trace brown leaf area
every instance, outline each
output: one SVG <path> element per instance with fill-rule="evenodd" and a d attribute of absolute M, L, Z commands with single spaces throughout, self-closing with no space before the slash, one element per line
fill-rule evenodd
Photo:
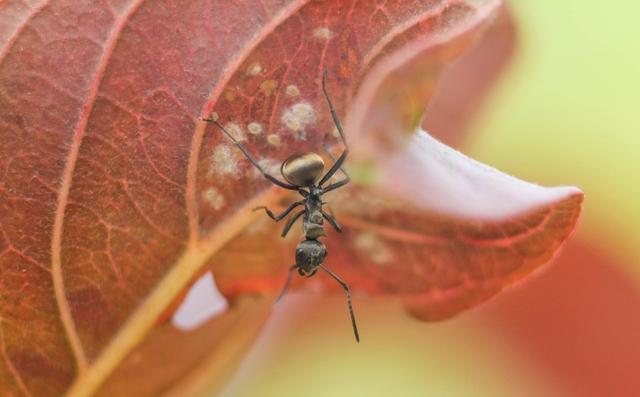
<path fill-rule="evenodd" d="M 373 2 L 238 1 L 231 8 L 226 1 L 9 1 L 0 2 L 0 345 L 0 387 L 6 395 L 46 396 L 92 394 L 111 375 L 103 390 L 126 390 L 127 368 L 145 346 L 152 350 L 180 336 L 167 329 L 153 329 L 156 319 L 211 256 L 253 219 L 245 210 L 256 202 L 269 201 L 267 186 L 218 134 L 195 120 L 214 109 L 226 126 L 245 139 L 247 146 L 272 166 L 294 150 L 318 148 L 323 132 L 333 130 L 319 94 L 318 80 L 325 67 L 331 75 L 329 87 L 342 117 L 351 107 L 360 85 L 364 85 L 380 63 L 424 37 L 444 38 L 439 44 L 445 56 L 431 58 L 428 81 L 432 84 L 444 64 L 460 53 L 499 3 L 488 1 L 403 1 L 379 5 Z M 150 377 L 146 389 L 135 389 L 139 396 L 166 389 L 200 359 L 196 352 L 200 337 L 183 336 L 193 344 L 174 373 Z M 232 312 L 215 321 L 245 325 Z M 246 324 L 258 324 L 268 309 L 256 310 L 255 318 Z M 420 104 L 431 90 L 421 90 Z"/>

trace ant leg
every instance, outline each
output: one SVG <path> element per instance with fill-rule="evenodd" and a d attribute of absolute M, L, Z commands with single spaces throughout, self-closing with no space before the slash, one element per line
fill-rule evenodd
<path fill-rule="evenodd" d="M 328 145 L 328 140 L 329 134 L 325 133 L 323 137 L 323 148 L 325 152 L 331 159 L 334 163 L 336 162 L 336 158 L 335 157 L 331 152 Z M 347 176 L 346 172 L 344 168 L 340 167 L 340 170 Z"/>
<path fill-rule="evenodd" d="M 347 184 L 351 181 L 350 177 L 344 169 L 345 168 L 339 167 L 340 171 L 345 175 L 345 179 L 342 180 L 328 186 L 324 189 L 322 194 L 338 188 Z M 341 228 L 334 216 L 333 212 L 330 206 L 326 203 L 329 209 L 329 214 L 326 213 L 321 209 L 323 216 L 338 232 L 342 232 Z M 327 135 L 325 135 L 323 146 L 325 151 L 334 162 L 336 161 L 334 156 L 330 151 L 327 144 Z"/>
<path fill-rule="evenodd" d="M 325 211 L 321 209 L 321 212 L 323 216 L 334 228 L 337 232 L 342 232 L 342 229 L 335 218 L 331 215 L 326 213 Z"/>
<path fill-rule="evenodd" d="M 342 166 L 338 169 L 344 174 L 345 178 L 335 183 L 330 185 L 323 189 L 323 194 L 330 191 L 341 187 L 347 184 L 351 181 L 350 177 Z M 327 135 L 325 134 L 323 142 L 323 147 L 328 156 L 336 163 L 336 159 L 330 151 L 327 144 Z"/>
<path fill-rule="evenodd" d="M 273 219 L 274 221 L 278 222 L 288 215 L 294 208 L 304 203 L 304 201 L 300 201 L 292 203 L 287 209 L 286 209 L 280 214 L 276 216 L 274 213 L 265 206 L 261 206 L 253 208 L 253 211 L 256 211 L 260 209 L 264 209 L 269 217 Z"/>
<path fill-rule="evenodd" d="M 322 178 L 318 183 L 320 187 L 336 173 L 338 169 L 340 169 L 345 160 L 348 153 L 348 148 L 345 147 L 344 151 L 343 152 L 339 157 L 337 160 Z"/>
<path fill-rule="evenodd" d="M 323 270 L 333 278 L 342 286 L 346 293 L 348 306 L 352 324 L 353 329 L 356 340 L 358 343 L 360 340 L 359 335 L 357 327 L 354 313 L 351 301 L 351 297 L 350 290 L 347 284 L 340 279 L 337 275 L 323 265 L 319 265 Z"/>
<path fill-rule="evenodd" d="M 338 169 L 345 175 L 345 179 L 339 181 L 335 183 L 330 185 L 323 189 L 323 194 L 335 189 L 339 188 L 349 183 L 351 180 L 350 176 L 347 173 L 342 166 Z M 330 151 L 327 144 L 327 135 L 325 135 L 323 143 L 324 150 L 333 161 L 336 162 L 336 159 Z"/>
<path fill-rule="evenodd" d="M 293 224 L 296 222 L 299 217 L 303 215 L 303 214 L 307 211 L 303 210 L 299 212 L 290 217 L 285 225 L 280 237 L 285 238 Z"/>
<path fill-rule="evenodd" d="M 329 211 L 328 214 L 335 219 L 335 215 L 333 211 L 331 205 L 330 207 L 330 203 L 326 202 L 327 203 L 323 203 L 323 205 L 326 205 Z"/>
<path fill-rule="evenodd" d="M 291 280 L 292 273 L 297 267 L 297 263 L 296 265 L 292 265 L 289 269 L 286 281 L 281 292 L 273 304 L 277 304 L 281 300 L 288 290 Z"/>
<path fill-rule="evenodd" d="M 323 147 L 325 153 L 329 156 L 334 163 L 336 162 L 336 158 L 333 155 L 329 149 L 329 144 L 327 143 L 327 139 L 329 136 L 329 134 L 324 134 L 324 138 L 322 140 L 322 149 Z M 340 167 L 340 172 L 341 170 L 345 177 L 345 179 L 351 180 L 351 178 L 345 169 L 341 166 Z"/>
<path fill-rule="evenodd" d="M 339 181 L 324 188 L 322 194 L 326 193 L 339 188 L 347 184 L 352 180 L 347 176 L 347 178 L 343 180 Z"/>
<path fill-rule="evenodd" d="M 348 153 L 348 146 L 346 142 L 345 135 L 332 103 L 326 89 L 326 78 L 327 74 L 326 69 L 323 74 L 322 84 L 323 92 L 328 104 L 335 125 L 339 133 L 344 146 L 344 150 L 337 160 L 325 175 L 321 179 L 318 184 L 320 186 L 333 176 L 338 169 L 340 169 Z"/>
<path fill-rule="evenodd" d="M 247 158 L 263 175 L 267 179 L 278 186 L 290 190 L 295 190 L 300 191 L 299 187 L 289 184 L 283 182 L 279 180 L 265 171 L 258 163 L 255 159 L 249 152 L 244 145 L 243 145 L 232 136 L 218 121 L 211 118 L 201 118 L 202 121 L 213 123 L 224 132 L 227 137 L 232 140 L 235 145 L 240 149 Z"/>

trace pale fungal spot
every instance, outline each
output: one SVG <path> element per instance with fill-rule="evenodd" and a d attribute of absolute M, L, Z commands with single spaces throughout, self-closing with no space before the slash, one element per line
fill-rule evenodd
<path fill-rule="evenodd" d="M 266 158 L 259 161 L 258 162 L 263 169 L 268 173 L 272 175 L 277 177 L 280 173 L 281 165 L 282 162 L 278 160 Z"/>
<path fill-rule="evenodd" d="M 225 99 L 230 102 L 234 101 L 236 99 L 236 95 L 235 92 L 228 90 L 224 92 L 224 95 Z"/>
<path fill-rule="evenodd" d="M 269 134 L 267 137 L 267 143 L 272 146 L 279 146 L 281 143 L 281 138 L 276 134 Z"/>
<path fill-rule="evenodd" d="M 249 133 L 251 133 L 253 135 L 259 135 L 263 133 L 263 130 L 262 125 L 256 122 L 252 122 L 247 126 Z"/>
<path fill-rule="evenodd" d="M 243 131 L 239 124 L 233 123 L 228 123 L 225 127 L 226 129 L 231 135 L 234 139 L 238 141 L 242 141 L 245 140 L 244 132 Z"/>
<path fill-rule="evenodd" d="M 243 232 L 244 235 L 249 236 L 253 236 L 264 233 L 268 230 L 271 225 L 272 220 L 265 216 L 258 216 L 254 221 L 247 226 Z"/>
<path fill-rule="evenodd" d="M 320 39 L 328 40 L 329 39 L 333 36 L 333 33 L 329 28 L 325 27 L 321 27 L 314 30 L 313 35 L 315 38 Z"/>
<path fill-rule="evenodd" d="M 281 162 L 274 159 L 265 158 L 258 160 L 258 163 L 263 170 L 268 173 L 276 177 L 280 174 L 280 170 Z M 249 171 L 249 175 L 255 179 L 264 178 L 264 177 L 256 167 L 252 167 Z"/>
<path fill-rule="evenodd" d="M 202 194 L 203 199 L 215 210 L 217 211 L 221 209 L 225 206 L 226 202 L 224 197 L 219 190 L 213 187 L 208 187 Z"/>
<path fill-rule="evenodd" d="M 278 81 L 271 79 L 269 79 L 262 82 L 259 87 L 260 90 L 265 96 L 269 96 L 274 92 L 278 85 Z"/>
<path fill-rule="evenodd" d="M 238 171 L 238 159 L 236 151 L 231 147 L 225 144 L 220 144 L 214 148 L 211 158 L 211 163 L 208 169 L 207 175 L 208 179 L 215 175 L 222 176 L 226 176 L 237 175 Z"/>
<path fill-rule="evenodd" d="M 295 131 L 297 131 L 301 129 L 300 123 L 295 119 L 287 119 L 289 120 L 285 120 L 285 125 L 286 123 L 287 127 Z"/>
<path fill-rule="evenodd" d="M 212 112 L 209 117 L 212 120 L 217 121 L 219 117 L 218 113 L 216 112 Z"/>
<path fill-rule="evenodd" d="M 337 189 L 329 193 L 332 201 L 340 202 L 342 211 L 351 215 L 357 215 L 378 216 L 383 211 L 391 209 L 406 209 L 406 204 L 394 199 L 393 201 L 385 198 L 380 195 L 372 195 L 367 190 L 355 191 Z M 355 179 L 352 171 L 350 171 L 350 176 Z M 353 166 L 350 170 L 353 170 Z"/>
<path fill-rule="evenodd" d="M 298 87 L 295 85 L 288 85 L 285 90 L 286 94 L 287 95 L 291 97 L 295 97 L 300 95 L 300 91 Z"/>
<path fill-rule="evenodd" d="M 336 138 L 340 138 L 340 134 L 338 129 L 336 128 L 338 127 L 334 127 L 332 131 L 332 135 Z"/>
<path fill-rule="evenodd" d="M 316 123 L 316 112 L 310 104 L 305 102 L 301 102 L 296 104 L 295 104 L 283 113 L 282 120 L 289 129 L 295 131 L 303 131 L 307 126 Z"/>
<path fill-rule="evenodd" d="M 390 250 L 387 246 L 378 236 L 378 235 L 372 232 L 362 232 L 355 238 L 354 243 L 355 248 L 362 253 L 368 255 L 370 260 L 375 264 L 382 266 L 387 264 L 394 258 Z"/>
<path fill-rule="evenodd" d="M 263 69 L 259 62 L 253 62 L 247 69 L 247 74 L 251 76 L 255 76 L 261 73 Z"/>
<path fill-rule="evenodd" d="M 381 247 L 370 253 L 371 260 L 376 264 L 382 266 L 387 264 L 391 261 L 392 257 L 392 255 L 389 250 L 383 247 Z"/>

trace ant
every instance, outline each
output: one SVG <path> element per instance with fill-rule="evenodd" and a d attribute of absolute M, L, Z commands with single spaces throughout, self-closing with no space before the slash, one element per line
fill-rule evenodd
<path fill-rule="evenodd" d="M 280 236 L 285 237 L 295 222 L 302 216 L 305 239 L 298 244 L 296 248 L 295 259 L 296 263 L 290 267 L 284 287 L 276 302 L 282 298 L 288 289 L 293 271 L 297 270 L 300 276 L 312 277 L 320 268 L 339 283 L 346 293 L 349 312 L 356 341 L 360 340 L 352 305 L 350 290 L 347 284 L 323 264 L 327 254 L 327 250 L 324 244 L 318 240 L 320 236 L 325 236 L 323 220 L 325 218 L 337 232 L 343 231 L 331 212 L 325 212 L 322 207 L 326 204 L 321 198 L 324 194 L 348 184 L 351 179 L 342 167 L 348 153 L 348 147 L 342 127 L 326 89 L 326 79 L 327 73 L 325 69 L 322 80 L 322 90 L 344 147 L 342 154 L 336 160 L 328 149 L 325 135 L 324 148 L 333 162 L 331 168 L 323 175 L 325 165 L 321 156 L 313 152 L 307 152 L 295 154 L 287 158 L 281 165 L 281 174 L 287 182 L 281 181 L 264 170 L 250 153 L 245 146 L 238 141 L 216 120 L 212 118 L 202 118 L 203 121 L 213 123 L 223 131 L 244 154 L 247 158 L 263 175 L 268 180 L 279 187 L 289 190 L 296 191 L 304 198 L 291 204 L 280 214 L 276 215 L 265 206 L 255 207 L 253 211 L 264 209 L 267 215 L 277 222 L 283 219 L 299 205 L 305 208 L 289 217 Z M 327 186 L 322 186 L 339 170 L 344 174 L 345 178 Z"/>

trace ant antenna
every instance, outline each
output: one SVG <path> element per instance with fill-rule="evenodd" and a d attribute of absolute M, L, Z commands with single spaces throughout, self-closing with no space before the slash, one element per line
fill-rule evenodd
<path fill-rule="evenodd" d="M 215 119 L 210 117 L 211 118 L 200 118 L 200 120 L 211 123 L 215 124 L 243 153 L 252 164 L 254 166 L 262 173 L 264 177 L 273 183 L 285 189 L 292 190 L 300 190 L 296 186 L 282 182 L 264 170 L 243 144 L 238 141 L 222 124 Z"/>
<path fill-rule="evenodd" d="M 241 150 L 254 166 L 256 166 L 260 171 L 264 172 L 258 163 L 243 145 L 237 140 L 235 138 L 220 122 L 213 118 L 199 118 L 203 121 L 213 123 L 221 130 L 222 130 L 225 135 Z"/>
<path fill-rule="evenodd" d="M 342 141 L 345 147 L 347 147 L 347 145 L 344 132 L 333 105 L 326 88 L 327 69 L 324 69 L 322 79 L 322 90 L 325 98 L 329 107 L 332 118 L 341 138 Z"/>
<path fill-rule="evenodd" d="M 353 329 L 356 340 L 358 342 L 360 341 L 359 334 L 352 305 L 351 300 L 350 290 L 347 284 L 340 279 L 337 275 L 323 265 L 319 265 L 320 269 L 321 268 L 339 283 L 344 289 L 346 293 L 348 306 L 352 324 Z"/>

